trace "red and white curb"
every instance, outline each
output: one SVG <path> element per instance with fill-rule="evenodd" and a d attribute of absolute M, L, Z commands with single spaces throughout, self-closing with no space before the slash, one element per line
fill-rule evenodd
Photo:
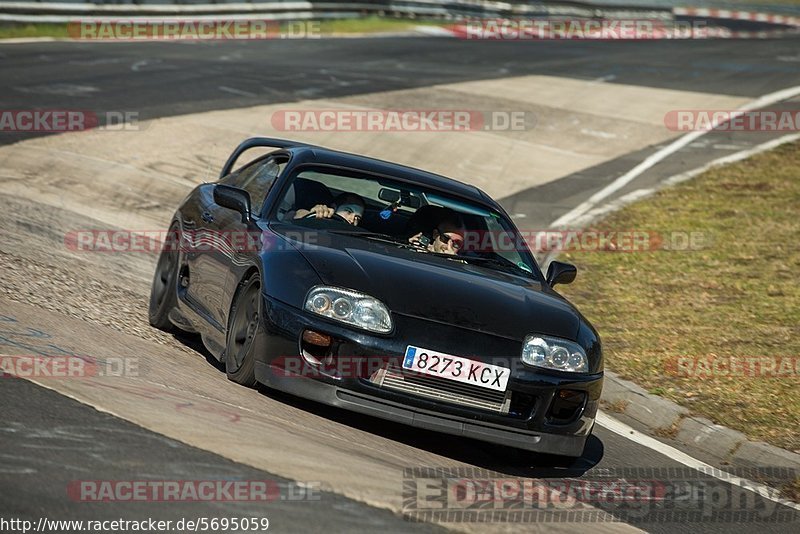
<path fill-rule="evenodd" d="M 780 37 L 786 35 L 797 34 L 800 27 L 800 17 L 796 17 L 757 12 L 730 10 L 702 8 L 673 8 L 673 15 L 724 20 L 758 22 L 783 26 L 788 28 L 777 28 L 773 30 L 753 31 L 734 31 L 724 28 L 709 28 L 709 32 L 713 31 L 717 34 L 708 38 L 757 39 Z"/>
<path fill-rule="evenodd" d="M 571 36 L 563 31 L 553 32 L 545 28 L 538 29 L 535 35 L 529 35 L 518 37 L 504 35 L 502 27 L 495 31 L 483 28 L 477 33 L 466 24 L 456 24 L 438 28 L 434 35 L 469 40 L 631 40 L 694 39 L 764 39 L 782 37 L 788 35 L 800 35 L 800 17 L 745 11 L 702 8 L 691 8 L 675 7 L 672 16 L 695 17 L 701 19 L 759 22 L 779 26 L 774 29 L 757 31 L 735 30 L 719 26 L 709 26 L 689 35 L 679 29 L 658 28 L 644 37 L 638 36 L 627 37 L 623 35 L 612 37 L 587 33 Z"/>
<path fill-rule="evenodd" d="M 476 41 L 483 40 L 519 40 L 542 41 L 593 40 L 636 40 L 640 41 L 663 40 L 691 40 L 714 39 L 763 39 L 778 38 L 791 35 L 800 35 L 800 28 L 786 28 L 764 31 L 736 31 L 721 27 L 707 27 L 693 35 L 687 35 L 679 30 L 671 31 L 667 29 L 649 34 L 645 37 L 621 37 L 566 36 L 561 32 L 542 32 L 534 38 L 528 37 L 524 38 L 506 37 L 500 32 L 492 33 L 488 31 L 482 31 L 480 35 L 476 35 L 464 25 L 455 25 L 448 27 L 443 27 L 434 32 L 424 32 L 431 35 Z"/>
<path fill-rule="evenodd" d="M 689 8 L 677 7 L 673 9 L 673 14 L 677 16 L 686 16 L 702 18 L 711 18 L 725 20 L 734 20 L 759 22 L 796 27 L 800 27 L 800 17 L 795 17 L 755 12 L 716 9 L 700 8 Z"/>

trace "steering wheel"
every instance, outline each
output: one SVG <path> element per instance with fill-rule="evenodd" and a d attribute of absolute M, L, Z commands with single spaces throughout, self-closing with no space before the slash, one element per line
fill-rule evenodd
<path fill-rule="evenodd" d="M 334 213 L 329 219 L 338 221 L 349 225 L 350 223 L 343 217 L 337 213 Z M 312 212 L 302 217 L 302 219 L 306 219 L 317 218 L 317 214 Z"/>

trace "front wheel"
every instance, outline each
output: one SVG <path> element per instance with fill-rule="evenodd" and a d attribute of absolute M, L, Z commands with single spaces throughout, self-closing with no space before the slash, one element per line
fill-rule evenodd
<path fill-rule="evenodd" d="M 259 274 L 254 274 L 241 285 L 232 305 L 226 342 L 225 361 L 226 373 L 229 379 L 237 383 L 249 387 L 256 386 L 255 371 L 255 353 L 257 345 L 256 340 L 259 332 L 262 315 L 260 280 Z"/>

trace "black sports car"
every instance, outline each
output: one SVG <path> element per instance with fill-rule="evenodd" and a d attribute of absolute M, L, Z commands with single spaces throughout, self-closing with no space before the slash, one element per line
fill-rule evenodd
<path fill-rule="evenodd" d="M 225 365 L 229 379 L 249 387 L 259 383 L 309 399 L 409 425 L 545 453 L 579 457 L 592 430 L 603 383 L 603 361 L 599 336 L 586 319 L 551 287 L 574 280 L 576 267 L 553 261 L 545 278 L 510 218 L 496 202 L 475 187 L 417 169 L 286 140 L 255 137 L 240 144 L 226 163 L 217 182 L 197 186 L 177 209 L 156 268 L 148 316 L 153 327 L 199 332 L 208 350 Z M 273 150 L 234 170 L 234 166 L 245 151 L 259 147 Z"/>

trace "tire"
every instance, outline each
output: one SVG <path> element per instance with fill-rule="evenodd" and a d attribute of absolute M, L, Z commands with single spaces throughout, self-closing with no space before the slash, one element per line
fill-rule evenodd
<path fill-rule="evenodd" d="M 226 374 L 231 381 L 249 387 L 256 386 L 255 370 L 255 353 L 259 345 L 258 340 L 261 327 L 262 307 L 259 274 L 252 275 L 241 284 L 232 305 L 226 339 L 225 360 Z"/>
<path fill-rule="evenodd" d="M 166 332 L 174 332 L 175 328 L 168 318 L 170 312 L 177 304 L 178 251 L 178 227 L 175 223 L 170 229 L 158 260 L 151 289 L 148 314 L 150 325 Z"/>

